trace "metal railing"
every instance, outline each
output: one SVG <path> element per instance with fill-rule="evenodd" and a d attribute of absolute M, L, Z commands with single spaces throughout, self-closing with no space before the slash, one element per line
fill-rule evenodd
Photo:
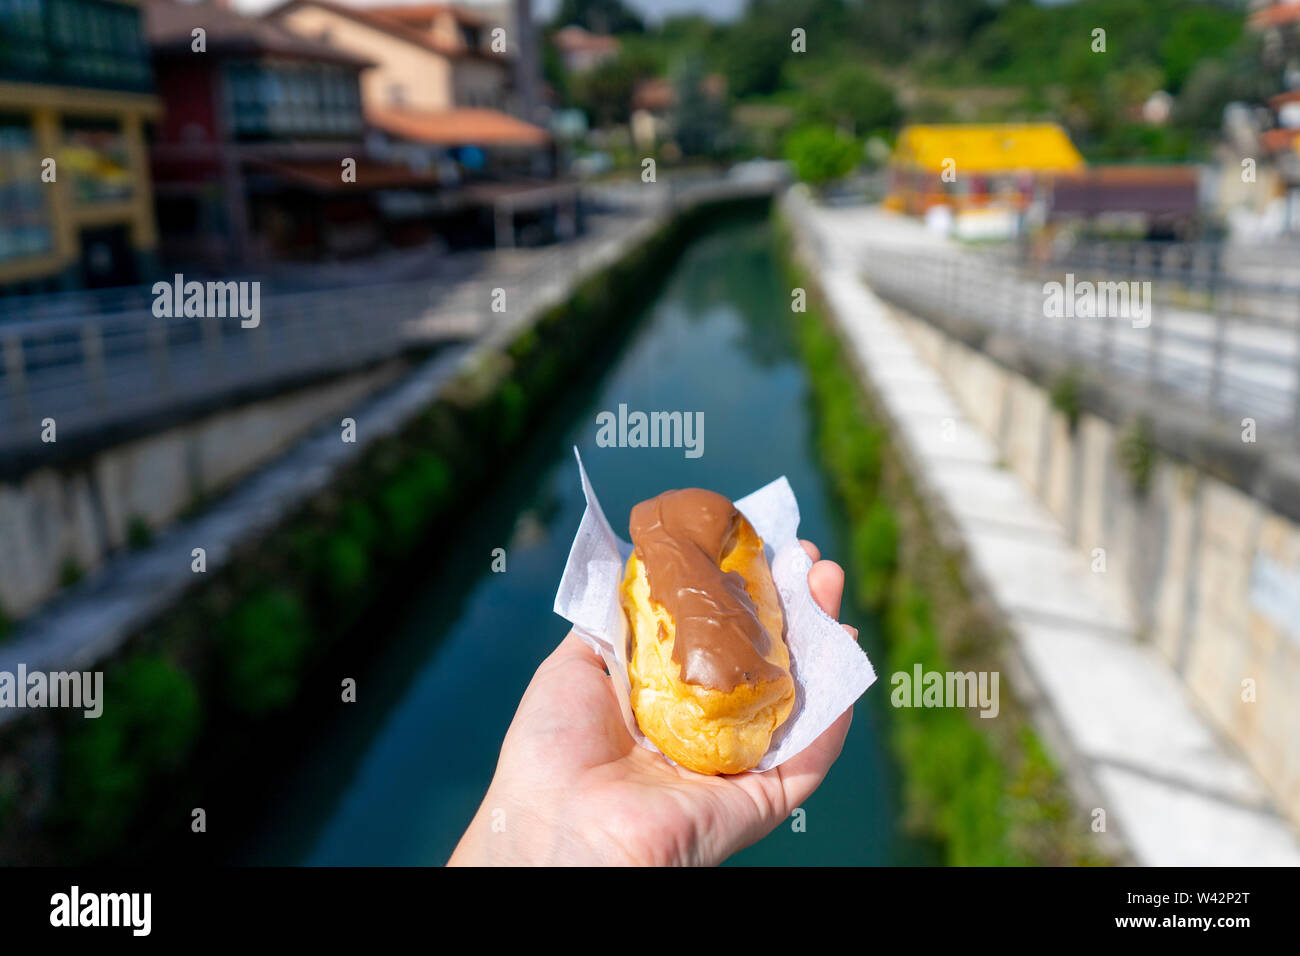
<path fill-rule="evenodd" d="M 1167 297 L 1261 321 L 1300 322 L 1300 255 L 1293 247 L 1278 245 L 1238 244 L 1216 241 L 1178 241 L 1080 240 L 1046 250 L 1031 250 L 1026 246 L 1015 247 L 1015 255 L 1023 268 L 1109 275 L 1115 274 L 1156 281 Z M 989 251 L 989 255 L 1006 257 L 1006 251 Z"/>
<path fill-rule="evenodd" d="M 1066 283 L 1066 273 L 1045 271 L 1031 274 L 1006 259 L 956 250 L 931 251 L 872 248 L 861 264 L 866 279 L 883 297 L 911 311 L 966 320 L 1015 337 L 1077 365 L 1112 374 L 1199 404 L 1213 415 L 1250 417 L 1260 424 L 1288 429 L 1293 440 L 1300 440 L 1300 323 L 1289 316 L 1269 319 L 1244 316 L 1221 306 L 1211 293 L 1207 309 L 1185 303 L 1179 291 L 1152 279 L 1149 321 L 1132 315 L 1106 314 L 1113 300 L 1107 295 L 1095 315 L 1049 316 L 1046 282 Z M 1143 280 L 1111 270 L 1103 276 L 1074 275 L 1076 290 L 1084 280 L 1127 284 Z"/>
<path fill-rule="evenodd" d="M 0 458 L 20 452 L 42 454 L 42 421 L 54 419 L 60 444 L 87 433 L 179 409 L 219 407 L 246 394 L 366 366 L 413 348 L 473 340 L 509 325 L 560 296 L 580 274 L 607 261 L 639 227 L 668 215 L 673 208 L 722 196 L 771 191 L 772 184 L 736 183 L 706 177 L 647 188 L 637 182 L 584 187 L 589 199 L 588 230 L 575 239 L 541 248 L 498 250 L 476 274 L 261 295 L 259 323 L 245 328 L 239 316 L 155 317 L 150 287 L 0 301 Z"/>

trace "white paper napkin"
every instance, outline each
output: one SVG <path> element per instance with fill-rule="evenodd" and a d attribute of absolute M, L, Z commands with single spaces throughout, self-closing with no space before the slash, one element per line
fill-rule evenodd
<path fill-rule="evenodd" d="M 786 636 L 797 693 L 792 714 L 776 733 L 767 753 L 754 770 L 765 771 L 781 764 L 806 748 L 877 679 L 866 654 L 846 631 L 816 605 L 806 581 L 812 562 L 798 541 L 799 510 L 793 491 L 784 476 L 735 502 L 763 540 L 786 620 Z M 611 675 L 629 731 L 641 746 L 659 752 L 640 731 L 631 710 L 627 660 L 630 629 L 619 601 L 619 586 L 632 546 L 616 535 L 605 516 L 575 446 L 586 506 L 555 600 L 554 611 L 572 623 L 576 632 L 602 656 Z"/>

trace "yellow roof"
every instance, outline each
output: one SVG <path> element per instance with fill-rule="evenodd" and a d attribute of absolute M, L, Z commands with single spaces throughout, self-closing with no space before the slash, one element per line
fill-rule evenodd
<path fill-rule="evenodd" d="M 957 173 L 988 173 L 1020 170 L 1050 172 L 1083 169 L 1084 161 L 1064 130 L 1055 124 L 955 124 L 907 126 L 901 131 L 892 156 L 893 164 L 923 168 L 928 171 L 942 172 L 945 159 L 955 159 Z"/>

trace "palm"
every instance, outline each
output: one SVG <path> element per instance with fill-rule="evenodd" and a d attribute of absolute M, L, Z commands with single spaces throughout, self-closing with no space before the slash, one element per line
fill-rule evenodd
<path fill-rule="evenodd" d="M 513 781 L 512 790 L 529 795 L 527 805 L 557 807 L 559 828 L 547 855 L 553 859 L 650 864 L 711 864 L 752 843 L 780 824 L 818 786 L 841 749 L 852 715 L 848 710 L 811 747 L 771 772 L 709 777 L 668 764 L 662 757 L 637 745 L 628 731 L 603 660 L 572 633 L 539 668 L 525 694 L 502 749 L 496 778 Z M 837 615 L 843 574 L 831 562 L 818 562 L 809 577 L 813 595 L 828 613 Z M 816 561 L 816 549 L 806 544 Z"/>

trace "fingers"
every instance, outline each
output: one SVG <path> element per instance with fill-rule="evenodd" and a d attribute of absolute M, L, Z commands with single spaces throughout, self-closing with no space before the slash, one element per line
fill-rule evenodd
<path fill-rule="evenodd" d="M 837 563 L 827 560 L 818 560 L 811 568 L 809 574 L 809 588 L 815 601 L 830 617 L 838 619 L 844 582 L 844 572 Z"/>
<path fill-rule="evenodd" d="M 575 632 L 571 630 L 552 653 L 544 660 L 543 665 L 560 663 L 566 661 L 572 661 L 583 662 L 597 666 L 604 672 L 605 665 L 603 658 L 580 637 Z"/>
<path fill-rule="evenodd" d="M 818 787 L 841 752 L 852 721 L 853 707 L 849 707 L 807 748 L 779 767 L 788 807 L 796 807 L 803 803 Z"/>
<path fill-rule="evenodd" d="M 811 541 L 801 539 L 800 543 L 806 552 L 814 563 L 820 560 L 820 552 L 817 546 Z"/>

